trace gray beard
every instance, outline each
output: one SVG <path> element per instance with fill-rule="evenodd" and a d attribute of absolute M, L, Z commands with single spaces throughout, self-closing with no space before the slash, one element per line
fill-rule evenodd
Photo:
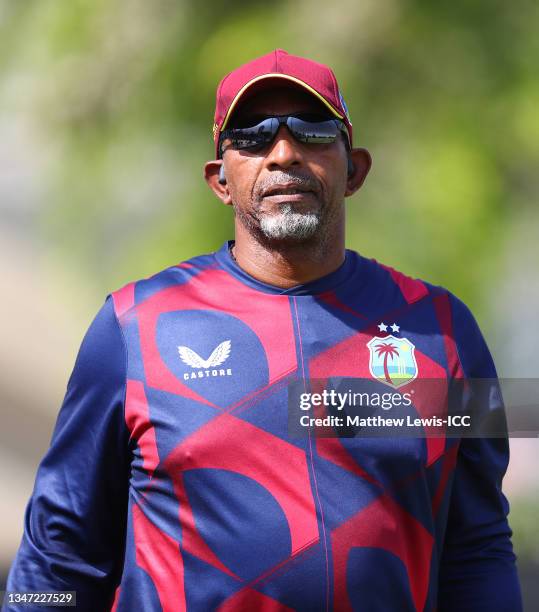
<path fill-rule="evenodd" d="M 267 239 L 274 240 L 282 240 L 284 239 L 298 241 L 305 240 L 314 236 L 321 225 L 321 217 L 319 212 L 311 212 L 303 213 L 294 211 L 290 204 L 285 203 L 280 206 L 279 213 L 271 215 L 263 215 L 259 218 L 260 230 Z"/>

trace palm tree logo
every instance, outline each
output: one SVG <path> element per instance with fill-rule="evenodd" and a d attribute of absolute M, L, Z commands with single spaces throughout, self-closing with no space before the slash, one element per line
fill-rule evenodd
<path fill-rule="evenodd" d="M 372 376 L 377 380 L 396 389 L 410 382 L 416 378 L 418 374 L 418 368 L 414 353 L 416 346 L 405 337 L 396 337 L 391 334 L 383 337 L 374 337 L 367 343 L 370 353 L 369 366 L 369 370 Z"/>
<path fill-rule="evenodd" d="M 388 368 L 388 358 L 398 357 L 399 353 L 396 346 L 390 343 L 382 342 L 375 347 L 376 352 L 379 357 L 383 357 L 383 361 L 384 375 L 386 380 L 389 384 L 393 384 L 393 381 L 391 379 Z"/>

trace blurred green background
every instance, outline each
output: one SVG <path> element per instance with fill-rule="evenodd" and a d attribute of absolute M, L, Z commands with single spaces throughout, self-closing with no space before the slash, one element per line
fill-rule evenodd
<path fill-rule="evenodd" d="M 0 271 L 2 275 L 0 377 L 3 428 L 0 437 L 0 459 L 4 459 L 1 510 L 0 574 L 6 572 L 21 534 L 23 512 L 39 459 L 46 448 L 82 334 L 108 292 L 191 256 L 218 248 L 232 233 L 231 212 L 210 193 L 202 179 L 202 164 L 213 156 L 211 133 L 216 86 L 223 75 L 238 65 L 277 47 L 331 65 L 337 75 L 354 124 L 355 143 L 371 150 L 374 166 L 364 188 L 348 202 L 348 246 L 411 275 L 448 287 L 472 308 L 492 349 L 500 374 L 507 377 L 539 377 L 537 342 L 539 299 L 539 177 L 539 3 L 532 0 L 455 0 L 449 3 L 408 0 L 217 1 L 204 3 L 181 0 L 0 0 Z M 511 440 L 511 462 L 504 486 L 512 506 L 511 519 L 528 609 L 539 603 L 536 576 L 539 566 L 539 477 L 539 441 Z"/>

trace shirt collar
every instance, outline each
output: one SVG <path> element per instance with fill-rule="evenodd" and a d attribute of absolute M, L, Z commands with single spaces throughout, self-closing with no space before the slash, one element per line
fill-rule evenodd
<path fill-rule="evenodd" d="M 284 295 L 315 295 L 335 289 L 357 272 L 361 259 L 356 252 L 346 249 L 344 262 L 333 272 L 314 280 L 288 288 L 283 288 L 263 282 L 255 278 L 242 269 L 236 261 L 231 256 L 230 249 L 234 244 L 235 240 L 227 240 L 215 254 L 217 261 L 226 271 L 245 284 L 253 288 L 266 293 Z"/>

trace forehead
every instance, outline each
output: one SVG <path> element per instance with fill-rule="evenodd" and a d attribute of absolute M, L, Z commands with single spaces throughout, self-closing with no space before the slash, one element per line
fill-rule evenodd
<path fill-rule="evenodd" d="M 300 87 L 286 86 L 279 85 L 274 87 L 269 88 L 253 93 L 240 102 L 233 115 L 232 122 L 237 119 L 253 115 L 278 115 L 291 114 L 297 112 L 309 112 L 326 115 L 330 114 L 326 106 L 313 95 Z"/>

